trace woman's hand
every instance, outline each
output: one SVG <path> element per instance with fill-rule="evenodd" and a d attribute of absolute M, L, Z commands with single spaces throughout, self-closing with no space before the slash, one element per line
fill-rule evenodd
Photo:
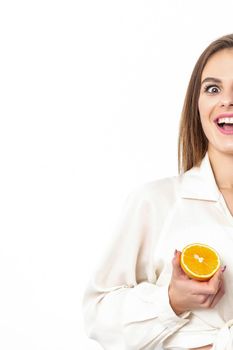
<path fill-rule="evenodd" d="M 178 315 L 186 311 L 198 308 L 213 308 L 218 302 L 225 293 L 224 288 L 224 284 L 223 275 L 224 269 L 220 268 L 209 281 L 201 282 L 190 278 L 185 274 L 180 265 L 180 260 L 181 252 L 177 251 L 172 261 L 173 268 L 171 280 L 169 286 L 169 294 L 170 304 L 175 313 Z"/>

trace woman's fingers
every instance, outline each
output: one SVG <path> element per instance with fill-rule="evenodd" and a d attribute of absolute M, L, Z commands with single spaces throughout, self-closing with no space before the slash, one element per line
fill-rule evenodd
<path fill-rule="evenodd" d="M 172 260 L 173 269 L 172 274 L 172 278 L 177 279 L 181 278 L 184 279 L 189 279 L 188 277 L 182 269 L 180 265 L 180 259 L 181 253 L 180 251 L 176 251 Z"/>
<path fill-rule="evenodd" d="M 200 282 L 193 280 L 193 294 L 198 295 L 215 295 L 218 291 L 219 290 L 221 281 L 223 276 L 221 275 L 223 274 L 220 268 L 209 281 L 203 282 L 200 283 Z"/>
<path fill-rule="evenodd" d="M 204 301 L 199 305 L 203 308 L 214 308 L 214 307 L 219 301 L 221 299 L 225 292 L 223 284 L 222 284 L 218 292 L 214 295 L 210 295 L 206 297 L 207 296 L 203 296 L 207 299 L 206 300 L 202 300 Z"/>
<path fill-rule="evenodd" d="M 209 294 L 216 294 L 220 287 L 220 285 L 223 279 L 223 273 L 220 267 L 218 270 L 210 280 L 206 283 L 207 285 L 207 291 L 209 291 Z"/>
<path fill-rule="evenodd" d="M 200 301 L 200 306 L 203 308 L 213 308 L 218 302 L 221 299 L 225 292 L 224 283 L 223 278 L 221 278 L 218 289 L 216 292 L 217 293 L 212 293 L 208 295 L 205 294 L 199 295 Z"/>
<path fill-rule="evenodd" d="M 215 307 L 215 306 L 225 293 L 225 291 L 224 280 L 222 280 L 221 286 L 219 290 L 215 296 L 214 297 L 210 305 L 211 308 Z"/>

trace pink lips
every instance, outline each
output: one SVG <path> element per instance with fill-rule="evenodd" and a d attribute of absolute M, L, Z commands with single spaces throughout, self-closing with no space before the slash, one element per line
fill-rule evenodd
<path fill-rule="evenodd" d="M 218 115 L 214 120 L 214 121 L 218 129 L 222 134 L 229 135 L 233 135 L 233 129 L 231 130 L 226 130 L 220 127 L 217 122 L 219 118 L 225 118 L 229 117 L 227 118 L 233 117 L 233 114 L 230 114 L 225 113 Z"/>

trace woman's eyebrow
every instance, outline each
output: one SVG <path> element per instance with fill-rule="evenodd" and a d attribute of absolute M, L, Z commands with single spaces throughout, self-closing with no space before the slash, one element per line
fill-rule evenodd
<path fill-rule="evenodd" d="M 221 80 L 217 78 L 212 77 L 208 77 L 206 78 L 202 81 L 201 85 L 205 82 L 212 82 L 221 83 Z"/>

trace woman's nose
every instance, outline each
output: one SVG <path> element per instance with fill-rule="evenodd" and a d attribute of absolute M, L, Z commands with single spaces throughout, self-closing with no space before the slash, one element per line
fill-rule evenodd
<path fill-rule="evenodd" d="M 233 106 L 233 91 L 232 91 L 228 93 L 225 93 L 225 94 L 221 96 L 220 103 L 221 106 Z"/>

